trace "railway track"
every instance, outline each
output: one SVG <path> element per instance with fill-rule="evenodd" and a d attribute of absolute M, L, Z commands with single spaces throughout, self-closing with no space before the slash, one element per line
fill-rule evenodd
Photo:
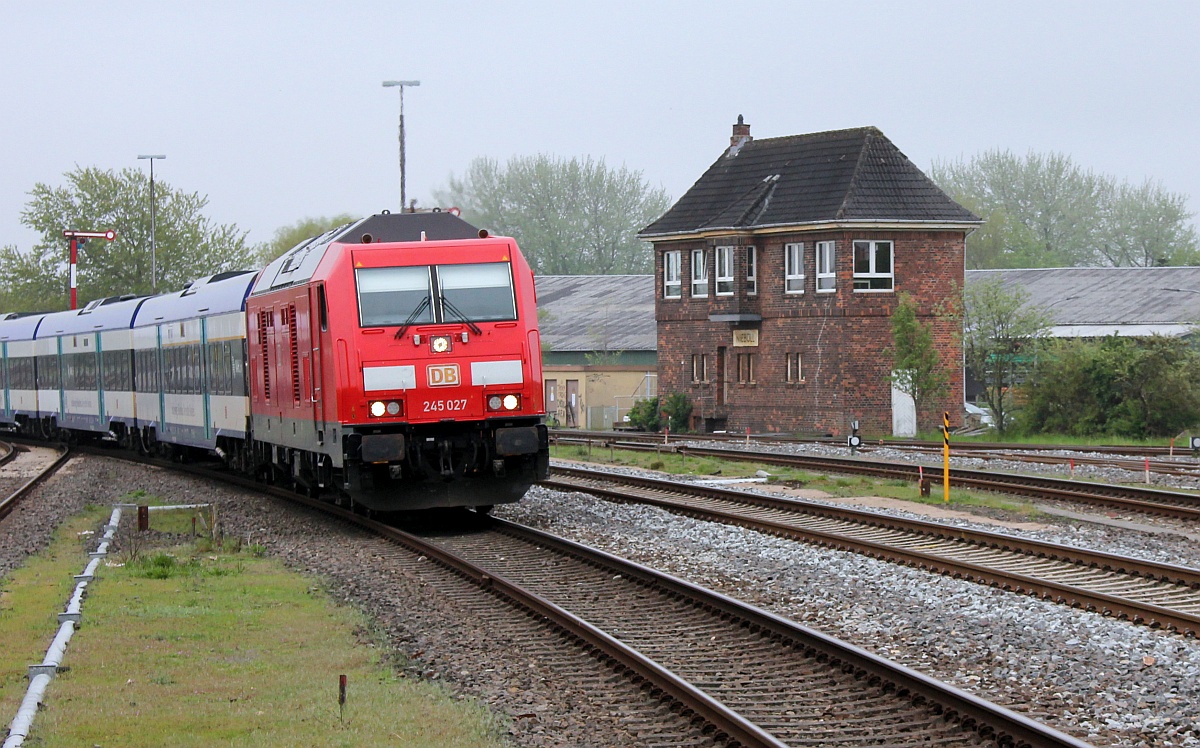
<path fill-rule="evenodd" d="M 1072 480 L 1044 476 L 951 467 L 950 474 L 953 486 L 1035 498 L 1101 506 L 1125 511 L 1190 520 L 1200 520 L 1200 495 L 1147 487 Z M 680 444 L 669 447 L 676 453 L 693 456 L 760 463 L 811 471 L 851 475 L 868 475 L 880 478 L 917 482 L 922 475 L 932 483 L 941 483 L 941 469 L 909 463 L 844 457 L 797 455 L 729 448 L 691 446 Z M 613 442 L 612 446 L 619 448 L 646 449 L 662 447 L 640 443 Z"/>
<path fill-rule="evenodd" d="M 1088 744 L 923 675 L 769 613 L 648 568 L 540 532 L 498 520 L 480 519 L 478 531 L 421 537 L 323 502 L 186 465 L 173 467 L 275 495 L 348 521 L 454 571 L 458 576 L 548 626 L 575 651 L 581 649 L 639 685 L 644 696 L 662 706 L 642 710 L 644 714 L 659 714 L 672 730 L 691 725 L 692 735 L 675 734 L 662 744 L 715 744 L 753 746 L 821 745 L 972 746 L 978 745 L 1083 748 Z"/>
<path fill-rule="evenodd" d="M 646 503 L 697 518 L 732 524 L 963 578 L 1193 636 L 1200 636 L 1200 570 L 1009 536 L 887 516 L 850 508 L 765 496 L 719 488 L 575 468 L 555 467 L 545 486 L 561 490 L 582 491 L 621 501 Z"/>
<path fill-rule="evenodd" d="M 550 437 L 562 440 L 592 440 L 656 443 L 688 441 L 711 441 L 717 443 L 745 442 L 752 438 L 755 442 L 785 444 L 819 444 L 845 445 L 845 439 L 826 436 L 795 437 L 778 434 L 736 434 L 690 433 L 674 435 L 631 431 L 588 431 L 572 429 L 551 429 Z M 1019 444 L 998 442 L 954 441 L 954 450 L 962 452 L 1031 453 L 1067 451 L 1130 456 L 1182 456 L 1191 452 L 1187 447 L 1124 445 L 1097 445 L 1067 446 L 1059 444 Z M 941 451 L 941 441 L 890 439 L 865 442 L 869 446 L 883 446 L 900 449 L 911 448 L 915 450 L 928 449 Z"/>
<path fill-rule="evenodd" d="M 65 445 L 59 445 L 55 448 L 60 455 L 35 475 L 22 483 L 8 496 L 0 500 L 0 519 L 6 517 L 31 490 L 59 469 L 67 460 L 70 456 L 70 449 Z M 8 442 L 2 442 L 0 446 L 0 465 L 6 464 L 14 460 L 21 451 L 17 446 Z"/>

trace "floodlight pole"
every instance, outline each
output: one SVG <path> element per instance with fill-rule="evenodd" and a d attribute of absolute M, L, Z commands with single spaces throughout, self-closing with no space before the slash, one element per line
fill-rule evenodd
<path fill-rule="evenodd" d="M 155 227 L 156 221 L 156 201 L 155 196 L 153 164 L 155 159 L 165 159 L 166 155 L 137 155 L 138 160 L 148 159 L 150 162 L 150 186 L 151 220 L 151 248 L 152 270 L 152 292 L 156 294 L 157 284 L 156 261 Z"/>
<path fill-rule="evenodd" d="M 396 81 L 383 81 L 383 87 L 398 87 L 400 96 L 399 131 L 399 154 L 400 176 L 400 212 L 404 212 L 406 208 L 405 172 L 406 165 L 405 156 L 405 145 L 403 96 L 404 86 L 415 87 L 420 85 L 420 81 L 413 80 Z"/>

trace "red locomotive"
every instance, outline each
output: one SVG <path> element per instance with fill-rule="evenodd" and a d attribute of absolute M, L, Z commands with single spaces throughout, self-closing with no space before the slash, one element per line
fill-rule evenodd
<path fill-rule="evenodd" d="M 456 505 L 481 508 L 518 500 L 533 483 L 547 475 L 549 462 L 533 273 L 513 239 L 488 236 L 448 212 L 375 215 L 301 243 L 256 274 L 227 273 L 197 281 L 181 292 L 140 299 L 102 299 L 76 311 L 0 320 L 1 422 L 28 433 L 74 436 L 90 435 L 165 453 L 200 451 L 218 454 L 234 468 L 384 512 Z"/>
<path fill-rule="evenodd" d="M 486 507 L 519 499 L 531 484 L 548 473 L 548 439 L 543 420 L 542 379 L 533 274 L 513 239 L 485 235 L 450 213 L 378 215 L 300 245 L 267 266 L 252 289 L 247 304 L 251 416 L 257 464 L 271 464 L 304 485 L 322 490 L 330 486 L 372 509 L 387 510 L 459 505 Z"/>

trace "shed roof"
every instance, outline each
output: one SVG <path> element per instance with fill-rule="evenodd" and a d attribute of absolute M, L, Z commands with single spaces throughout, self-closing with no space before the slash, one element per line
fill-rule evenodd
<path fill-rule="evenodd" d="M 1049 334 L 1061 337 L 1096 337 L 1114 334 L 1131 336 L 1187 334 L 1200 320 L 1200 267 L 1126 268 L 1074 268 L 971 270 L 966 272 L 966 284 L 985 282 L 998 277 L 1005 288 L 1020 287 L 1030 295 L 1029 304 L 1038 306 L 1049 314 L 1054 325 Z"/>
<path fill-rule="evenodd" d="M 540 325 L 540 336 L 546 349 L 556 351 L 654 351 L 658 348 L 655 310 L 654 275 L 596 275 L 582 276 L 548 275 L 535 278 L 539 310 L 545 311 Z"/>
<path fill-rule="evenodd" d="M 951 199 L 874 126 L 853 129 L 753 140 L 730 146 L 665 214 L 640 232 L 646 238 L 719 230 L 747 230 L 767 227 L 833 222 L 979 223 L 981 219 Z"/>

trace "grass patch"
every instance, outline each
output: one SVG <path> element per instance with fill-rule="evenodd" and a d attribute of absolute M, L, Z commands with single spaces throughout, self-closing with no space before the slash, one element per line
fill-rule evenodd
<path fill-rule="evenodd" d="M 666 451 L 660 453 L 618 449 L 594 448 L 588 457 L 586 446 L 551 446 L 551 457 L 572 460 L 585 460 L 597 463 L 634 467 L 665 472 L 674 475 L 719 475 L 730 478 L 754 476 L 760 470 L 771 474 L 768 481 L 798 488 L 815 489 L 836 497 L 879 496 L 926 504 L 944 504 L 940 485 L 935 485 L 931 496 L 921 497 L 917 483 L 896 479 L 879 479 L 866 476 L 849 477 L 817 474 L 798 469 L 762 463 L 691 457 Z M 985 492 L 955 489 L 952 484 L 949 505 L 977 507 L 1009 511 L 1031 517 L 1037 516 L 1041 513 L 1030 503 Z"/>
<path fill-rule="evenodd" d="M 297 745 L 350 746 L 397 744 L 417 746 L 500 746 L 502 726 L 479 705 L 458 701 L 438 686 L 403 678 L 387 661 L 366 620 L 355 611 L 337 605 L 310 581 L 247 545 L 241 552 L 200 552 L 191 544 L 149 549 L 124 566 L 102 567 L 84 605 L 84 621 L 71 643 L 63 663 L 70 667 L 52 682 L 28 744 L 42 746 L 117 745 L 126 746 Z M 56 629 L 55 615 L 62 610 L 73 585 L 71 578 L 87 561 L 75 532 L 102 524 L 109 510 L 100 508 L 67 522 L 48 551 L 11 575 L 0 598 L 0 706 L 11 717 L 24 694 L 26 665 L 40 660 Z M 348 697 L 343 713 L 337 703 L 339 673 L 348 675 Z"/>

